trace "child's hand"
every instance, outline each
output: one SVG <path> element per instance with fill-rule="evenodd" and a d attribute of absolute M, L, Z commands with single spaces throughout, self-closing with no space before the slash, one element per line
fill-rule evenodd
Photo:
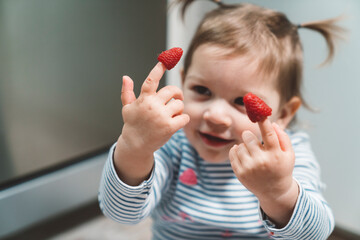
<path fill-rule="evenodd" d="M 122 112 L 124 124 L 121 136 L 119 138 L 114 156 L 115 164 L 119 175 L 123 176 L 127 175 L 131 176 L 136 174 L 139 180 L 144 177 L 145 173 L 149 173 L 153 164 L 153 153 L 168 141 L 175 132 L 186 125 L 189 121 L 189 116 L 183 113 L 183 95 L 181 89 L 174 86 L 167 86 L 161 89 L 157 92 L 160 80 L 166 69 L 162 63 L 158 63 L 152 70 L 142 85 L 140 96 L 136 99 L 133 89 L 133 81 L 128 77 L 124 75 L 123 79 L 121 99 L 123 106 Z M 133 168 L 134 174 L 130 173 Z M 136 165 L 142 167 L 140 170 Z"/>
<path fill-rule="evenodd" d="M 230 151 L 230 158 L 232 166 L 236 175 L 240 181 L 249 190 L 259 197 L 266 195 L 273 195 L 277 196 L 286 192 L 292 184 L 292 173 L 295 159 L 290 140 L 285 132 L 276 124 L 271 124 L 270 120 L 267 119 L 258 123 L 261 131 L 263 141 L 263 145 L 257 137 L 250 131 L 244 131 L 242 135 L 243 143 L 237 146 L 234 146 Z"/>
<path fill-rule="evenodd" d="M 257 196 L 264 211 L 281 225 L 286 224 L 290 217 L 298 195 L 298 188 L 297 183 L 293 180 L 292 173 L 295 161 L 295 157 L 290 140 L 287 134 L 275 123 L 271 124 L 270 120 L 266 119 L 259 122 L 263 143 L 250 131 L 244 131 L 242 135 L 243 143 L 239 145 L 235 145 L 230 151 L 229 156 L 234 172 L 239 180 L 246 188 Z M 284 213 L 287 216 L 279 216 Z"/>
<path fill-rule="evenodd" d="M 152 70 L 142 85 L 141 92 L 137 100 L 133 91 L 133 81 L 127 76 L 123 77 L 122 96 L 121 96 L 123 107 L 122 111 L 124 123 L 122 135 L 126 139 L 128 144 L 131 144 L 134 150 L 143 151 L 152 153 L 166 143 L 175 132 L 186 125 L 189 120 L 189 116 L 182 113 L 183 109 L 183 95 L 180 88 L 173 86 L 167 86 L 161 89 L 157 92 L 158 84 L 166 69 L 163 64 L 158 63 Z"/>

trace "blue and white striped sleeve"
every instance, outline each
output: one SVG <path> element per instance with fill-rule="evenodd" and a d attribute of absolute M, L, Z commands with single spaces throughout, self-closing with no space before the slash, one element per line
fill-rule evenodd
<path fill-rule="evenodd" d="M 333 230 L 334 226 L 334 218 L 331 210 L 323 196 L 322 193 L 324 186 L 320 179 L 320 167 L 311 149 L 309 141 L 309 137 L 305 132 L 289 133 L 292 140 L 292 144 L 294 149 L 296 158 L 293 176 L 299 186 L 299 195 L 291 218 L 287 225 L 283 228 L 279 229 L 267 219 L 265 213 L 261 211 L 261 216 L 265 226 L 274 239 L 299 239 L 316 240 L 327 239 Z"/>
<path fill-rule="evenodd" d="M 169 181 L 166 180 L 172 176 L 171 166 L 166 145 L 164 146 L 154 154 L 156 159 L 160 158 L 162 161 L 155 160 L 154 168 L 148 180 L 143 181 L 139 186 L 130 186 L 123 182 L 117 175 L 113 162 L 113 154 L 115 147 L 115 143 L 111 148 L 106 162 L 102 174 L 98 196 L 100 208 L 104 215 L 113 220 L 125 224 L 135 224 L 149 216 L 152 210 L 160 200 L 161 192 L 167 190 Z"/>

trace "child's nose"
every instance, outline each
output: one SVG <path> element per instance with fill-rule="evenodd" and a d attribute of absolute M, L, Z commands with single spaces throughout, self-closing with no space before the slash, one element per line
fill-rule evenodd
<path fill-rule="evenodd" d="M 205 120 L 217 125 L 220 125 L 228 127 L 231 125 L 232 121 L 230 116 L 229 115 L 229 110 L 228 110 L 226 102 L 222 100 L 218 100 L 211 103 L 204 113 L 203 117 L 204 119 Z"/>

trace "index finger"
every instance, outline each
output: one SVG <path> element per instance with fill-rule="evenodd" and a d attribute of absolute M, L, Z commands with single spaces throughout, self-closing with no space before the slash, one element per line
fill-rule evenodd
<path fill-rule="evenodd" d="M 269 119 L 266 118 L 265 120 L 261 121 L 258 122 L 265 148 L 276 148 L 280 147 L 280 145 L 278 137 L 276 132 L 272 124 Z"/>
<path fill-rule="evenodd" d="M 165 72 L 166 71 L 166 67 L 160 62 L 158 62 L 155 66 L 150 72 L 143 84 L 141 88 L 141 93 L 139 94 L 152 94 L 156 93 L 156 91 L 159 85 L 160 80 Z"/>

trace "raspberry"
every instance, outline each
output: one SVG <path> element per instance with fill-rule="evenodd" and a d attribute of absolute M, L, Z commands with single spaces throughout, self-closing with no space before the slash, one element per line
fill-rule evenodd
<path fill-rule="evenodd" d="M 272 111 L 272 109 L 261 99 L 254 94 L 250 93 L 248 93 L 244 96 L 243 100 L 249 118 L 252 122 L 256 123 L 256 122 L 265 120 L 267 117 L 271 115 Z"/>
<path fill-rule="evenodd" d="M 158 61 L 162 62 L 168 70 L 172 69 L 179 61 L 183 53 L 183 51 L 181 48 L 177 47 L 167 50 L 162 52 L 158 57 Z"/>

